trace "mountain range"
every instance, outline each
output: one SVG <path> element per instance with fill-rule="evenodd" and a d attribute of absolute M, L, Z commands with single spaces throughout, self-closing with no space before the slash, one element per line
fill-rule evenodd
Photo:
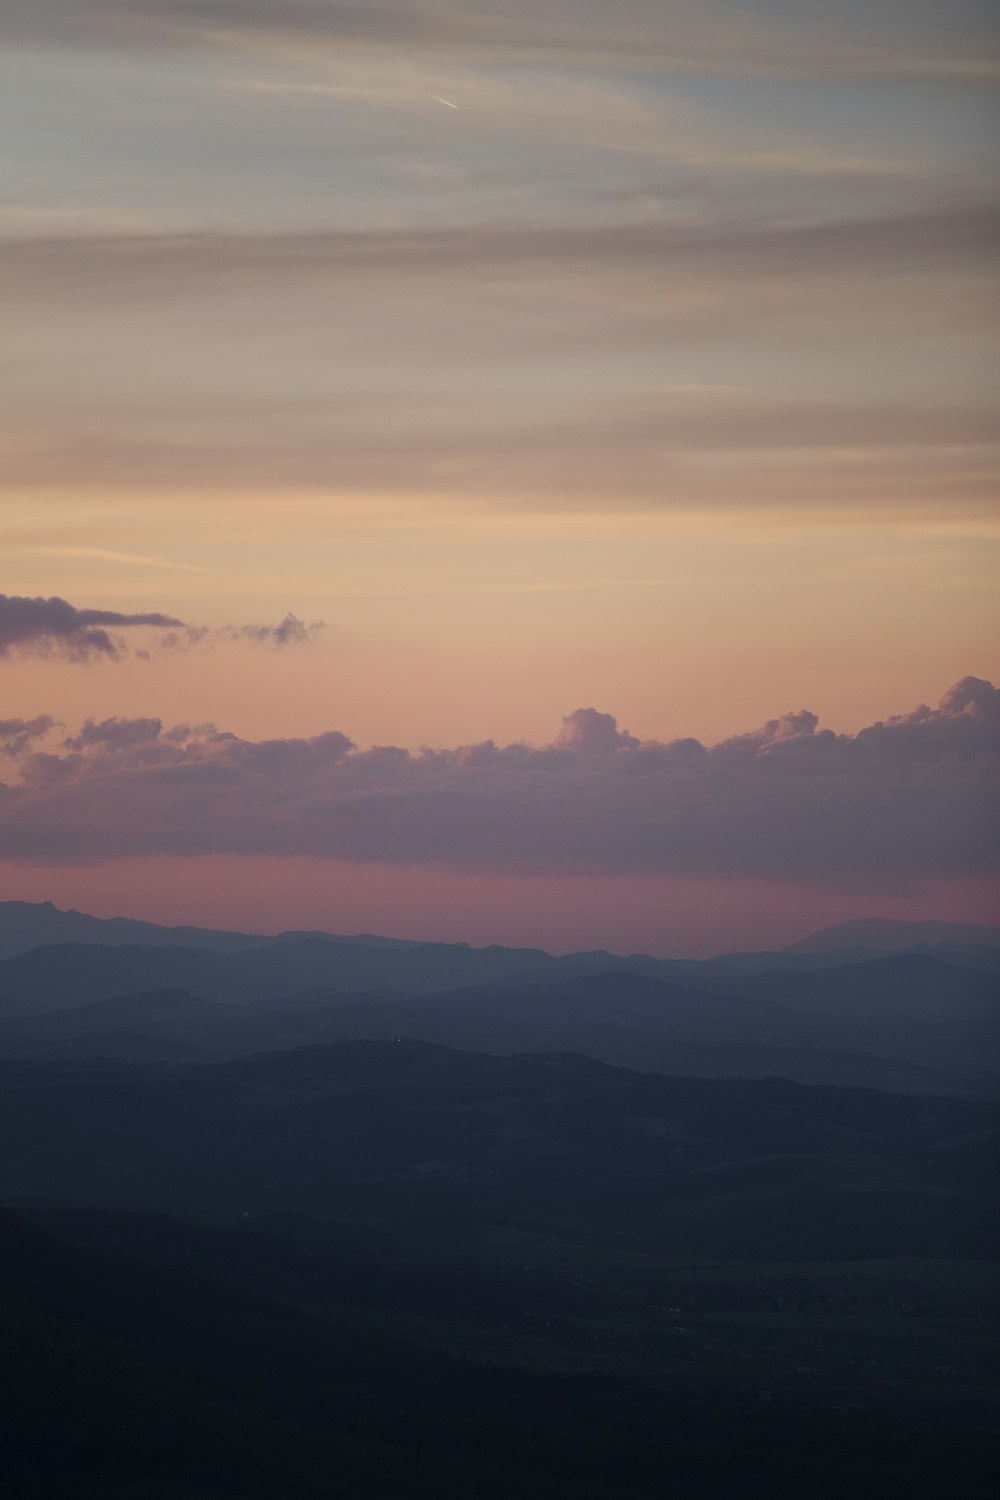
<path fill-rule="evenodd" d="M 345 1039 L 412 1039 L 491 1053 L 573 1051 L 615 1065 L 689 1076 L 763 1077 L 779 1074 L 803 1083 L 867 1086 L 895 1091 L 993 1097 L 1000 1092 L 992 1062 L 1000 1029 L 998 982 L 991 965 L 999 950 L 954 941 L 971 935 L 949 926 L 931 933 L 948 939 L 945 948 L 916 947 L 900 952 L 856 948 L 857 924 L 847 924 L 840 949 L 823 933 L 819 954 L 757 954 L 690 962 L 594 952 L 554 957 L 539 950 L 288 934 L 274 939 L 200 932 L 200 948 L 178 942 L 193 929 L 149 929 L 147 942 L 121 942 L 125 930 L 112 921 L 113 943 L 98 943 L 105 924 L 82 917 L 91 936 L 87 943 L 63 941 L 22 951 L 0 962 L 0 1056 L 212 1061 Z M 78 914 L 48 908 L 43 923 L 68 916 L 67 935 L 79 932 Z M 915 934 L 889 923 L 894 936 L 928 935 L 920 923 Z M 0 907 L 0 930 L 11 931 L 10 910 Z"/>
<path fill-rule="evenodd" d="M 100 918 L 71 909 L 63 910 L 48 902 L 0 901 L 0 960 L 40 947 L 59 944 L 94 944 L 105 947 L 136 946 L 178 947 L 226 953 L 244 952 L 277 943 L 297 943 L 310 938 L 341 944 L 355 944 L 407 952 L 420 948 L 485 956 L 516 955 L 518 963 L 548 959 L 550 955 L 539 949 L 506 949 L 496 945 L 476 950 L 465 943 L 442 944 L 370 934 L 348 936 L 319 931 L 289 930 L 272 936 L 190 926 L 169 926 L 122 917 Z M 715 962 L 728 964 L 764 960 L 775 966 L 817 959 L 827 954 L 864 954 L 917 948 L 1000 949 L 1000 927 L 964 923 L 906 922 L 872 919 L 847 922 L 821 930 L 778 952 L 721 955 Z M 589 958 L 637 963 L 664 963 L 641 953 L 625 957 L 600 951 L 568 956 L 572 959 Z"/>
<path fill-rule="evenodd" d="M 691 1500 L 742 1493 L 912 1500 L 993 1494 L 989 1454 L 996 1418 L 992 1339 L 1000 1316 L 996 1043 L 998 950 L 982 930 L 847 927 L 790 950 L 689 961 L 288 932 L 275 938 L 111 921 L 13 903 L 0 916 L 0 1204 L 1 1335 L 0 1448 L 8 1491 L 22 1500 L 224 1500 L 235 1494 L 280 1500 L 337 1493 L 349 1497 L 508 1495 Z"/>

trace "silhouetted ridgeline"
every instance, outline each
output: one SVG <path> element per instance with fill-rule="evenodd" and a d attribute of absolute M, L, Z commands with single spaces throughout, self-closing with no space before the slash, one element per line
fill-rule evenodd
<path fill-rule="evenodd" d="M 122 944 L 123 930 L 113 925 L 117 943 L 56 943 L 0 961 L 0 1055 L 205 1061 L 346 1038 L 392 1038 L 402 1034 L 449 1046 L 494 1052 L 573 1050 L 618 1065 L 696 1076 L 788 1076 L 798 1081 L 989 1097 L 998 1091 L 993 1061 L 1000 1013 L 993 949 L 921 950 L 859 957 L 854 948 L 819 955 L 745 955 L 697 963 L 595 953 L 554 958 L 540 951 L 289 935 L 268 941 L 236 935 L 249 952 L 222 952 L 174 943 L 186 929 L 151 929 L 156 941 Z M 97 937 L 107 924 L 79 917 Z M 52 928 L 66 915 L 52 910 L 43 919 Z M 234 935 L 201 933 L 200 937 L 230 943 Z"/>

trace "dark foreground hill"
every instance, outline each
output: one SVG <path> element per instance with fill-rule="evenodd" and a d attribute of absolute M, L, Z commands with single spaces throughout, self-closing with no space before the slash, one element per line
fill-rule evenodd
<path fill-rule="evenodd" d="M 498 1220 L 655 1251 L 814 1260 L 894 1255 L 986 1256 L 996 1252 L 997 1228 L 992 1171 L 995 1111 L 976 1103 L 802 1086 L 780 1079 L 749 1081 L 669 1078 L 612 1068 L 572 1054 L 493 1058 L 411 1042 L 357 1042 L 307 1048 L 203 1067 L 17 1061 L 0 1064 L 0 1201 L 30 1205 L 73 1203 L 201 1215 L 295 1212 L 327 1219 L 366 1215 L 400 1227 L 423 1224 L 433 1236 L 473 1235 Z"/>
<path fill-rule="evenodd" d="M 7 1493 L 17 1500 L 258 1500 L 391 1500 L 394 1496 L 442 1500 L 467 1496 L 647 1500 L 667 1494 L 687 1500 L 735 1495 L 870 1500 L 940 1500 L 947 1494 L 977 1500 L 993 1492 L 988 1433 L 979 1415 L 941 1407 L 897 1412 L 779 1404 L 723 1381 L 570 1377 L 455 1361 L 321 1324 L 295 1311 L 223 1290 L 212 1283 L 69 1247 L 8 1214 L 0 1217 L 0 1318 L 5 1354 L 0 1369 L 0 1450 Z"/>

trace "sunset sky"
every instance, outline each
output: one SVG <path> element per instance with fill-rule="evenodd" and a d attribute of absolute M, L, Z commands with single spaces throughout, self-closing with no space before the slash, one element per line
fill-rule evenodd
<path fill-rule="evenodd" d="M 3 432 L 0 449 L 0 895 L 161 920 L 684 953 L 776 945 L 848 916 L 995 918 L 998 680 L 997 32 L 980 0 L 741 0 L 1 0 Z"/>

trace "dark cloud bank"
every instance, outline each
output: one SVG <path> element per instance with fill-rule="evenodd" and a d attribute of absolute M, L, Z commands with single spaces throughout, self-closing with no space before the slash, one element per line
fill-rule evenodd
<path fill-rule="evenodd" d="M 120 637 L 111 631 L 140 626 L 157 628 L 182 627 L 182 621 L 161 613 L 128 614 L 98 609 L 78 609 L 59 597 L 43 598 L 0 595 L 0 657 L 17 650 L 34 654 L 58 654 L 74 661 L 84 661 L 100 657 L 115 659 L 127 650 Z"/>
<path fill-rule="evenodd" d="M 360 750 L 341 732 L 252 743 L 208 726 L 166 728 L 156 719 L 90 721 L 50 752 L 34 748 L 48 724 L 8 721 L 11 778 L 0 790 L 0 846 L 7 857 L 45 861 L 87 862 L 131 855 L 294 854 L 355 861 L 436 863 L 470 871 L 512 872 L 754 875 L 830 884 L 859 883 L 896 887 L 906 882 L 986 874 L 996 868 L 1000 755 L 1000 691 L 970 676 L 949 689 L 936 710 L 924 706 L 846 736 L 820 728 L 812 713 L 796 712 L 708 748 L 693 739 L 645 742 L 619 728 L 612 716 L 584 708 L 566 718 L 558 738 L 549 746 L 479 744 L 414 752 L 393 745 Z"/>
<path fill-rule="evenodd" d="M 78 663 L 102 659 L 115 661 L 128 654 L 128 647 L 119 630 L 142 626 L 161 632 L 158 645 L 164 650 L 185 650 L 204 643 L 238 641 L 281 647 L 303 643 L 325 627 L 321 621 L 307 626 L 290 613 L 278 626 L 254 625 L 213 627 L 192 626 L 163 613 L 126 613 L 97 609 L 79 609 L 62 599 L 0 595 L 0 658 L 15 653 L 58 657 Z M 4 723 L 0 721 L 0 745 Z"/>

